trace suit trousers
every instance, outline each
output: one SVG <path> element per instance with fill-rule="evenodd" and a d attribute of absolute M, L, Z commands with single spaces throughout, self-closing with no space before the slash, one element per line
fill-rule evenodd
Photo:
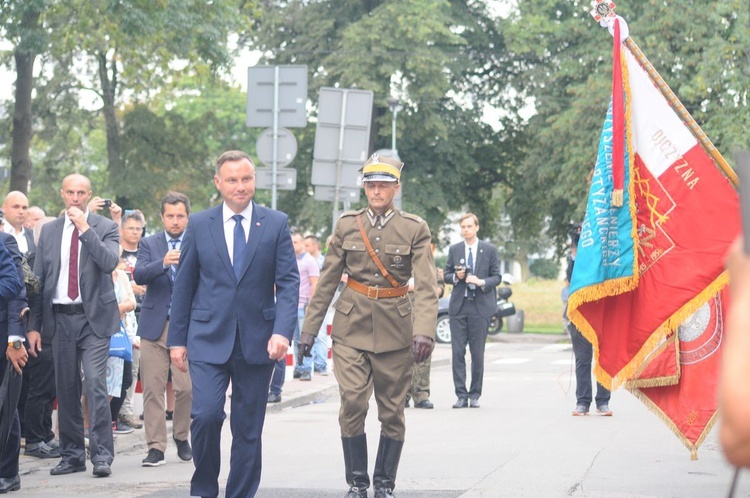
<path fill-rule="evenodd" d="M 19 457 L 21 433 L 20 422 L 18 412 L 14 407 L 13 414 L 14 418 L 11 427 L 8 440 L 6 444 L 4 452 L 0 456 L 0 477 L 5 478 L 12 478 L 19 474 Z M 4 353 L 0 359 L 0 385 L 5 375 L 8 363 Z"/>
<path fill-rule="evenodd" d="M 37 353 L 37 357 L 29 356 L 29 361 L 23 370 L 24 386 L 19 403 L 19 413 L 23 426 L 22 430 L 27 444 L 51 441 L 55 436 L 52 430 L 52 417 L 54 405 L 54 399 L 56 395 L 53 351 L 51 344 L 42 344 L 42 350 Z M 23 408 L 20 404 L 23 399 Z"/>
<path fill-rule="evenodd" d="M 169 321 L 167 321 L 159 338 L 155 342 L 142 337 L 141 344 L 141 378 L 143 390 L 144 418 L 146 441 L 149 449 L 154 448 L 165 453 L 167 445 L 167 426 L 165 416 L 165 396 L 168 377 L 171 370 L 173 386 L 175 391 L 175 407 L 173 417 L 173 438 L 183 441 L 188 440 L 190 427 L 190 412 L 192 400 L 192 386 L 189 372 L 182 372 L 171 363 L 169 349 L 166 344 Z"/>
<path fill-rule="evenodd" d="M 265 418 L 268 389 L 274 364 L 248 364 L 243 357 L 240 342 L 237 337 L 229 360 L 222 364 L 192 361 L 190 367 L 193 391 L 191 435 L 195 470 L 191 480 L 191 496 L 218 497 L 219 489 L 218 481 L 221 459 L 221 431 L 226 415 L 224 410 L 227 388 L 231 380 L 232 387 L 230 427 L 233 436 L 230 460 L 230 469 L 226 489 L 226 498 L 250 498 L 255 496 L 260 482 L 262 466 L 262 442 L 261 437 Z"/>
<path fill-rule="evenodd" d="M 107 360 L 109 355 L 110 337 L 101 338 L 95 335 L 84 314 L 70 315 L 55 313 L 55 334 L 52 341 L 55 365 L 58 405 L 60 445 L 60 451 L 63 461 L 76 465 L 85 464 L 86 452 L 84 442 L 84 425 L 81 401 L 82 390 L 85 383 L 86 399 L 88 404 L 89 426 L 89 444 L 90 458 L 93 463 L 104 462 L 111 464 L 114 458 L 114 453 L 111 417 L 106 381 Z M 80 375 L 83 369 L 83 381 Z"/>
<path fill-rule="evenodd" d="M 333 342 L 334 373 L 339 385 L 341 404 L 339 415 L 339 424 L 342 437 L 352 437 L 364 434 L 369 401 L 374 389 L 378 412 L 378 418 L 381 424 L 381 435 L 393 440 L 404 441 L 405 434 L 404 400 L 411 383 L 412 376 L 413 358 L 410 348 L 381 353 L 363 351 Z"/>
<path fill-rule="evenodd" d="M 450 316 L 450 322 L 452 353 L 452 365 L 454 386 L 456 397 L 478 399 L 482 393 L 484 365 L 484 356 L 489 320 L 480 315 L 475 300 L 464 299 L 460 309 L 458 313 Z M 466 386 L 466 362 L 465 358 L 467 343 L 471 357 L 471 382 L 468 392 Z"/>

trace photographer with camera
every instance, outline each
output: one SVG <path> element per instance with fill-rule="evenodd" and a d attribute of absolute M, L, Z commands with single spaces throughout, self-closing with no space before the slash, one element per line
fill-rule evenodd
<path fill-rule="evenodd" d="M 463 242 L 451 245 L 444 273 L 444 282 L 453 285 L 449 306 L 452 352 L 452 363 L 455 392 L 458 399 L 452 408 L 480 408 L 478 400 L 482 393 L 485 346 L 490 319 L 497 309 L 496 288 L 501 282 L 500 267 L 496 248 L 492 244 L 477 239 L 479 227 L 477 215 L 466 213 L 459 220 Z M 466 389 L 466 365 L 465 356 L 468 343 L 472 361 L 470 389 Z"/>

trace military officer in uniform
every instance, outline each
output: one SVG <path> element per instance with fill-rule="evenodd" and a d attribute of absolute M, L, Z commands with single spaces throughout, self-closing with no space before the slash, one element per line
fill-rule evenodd
<path fill-rule="evenodd" d="M 309 305 L 300 340 L 299 354 L 308 355 L 344 271 L 349 278 L 334 306 L 336 312 L 333 319 L 332 352 L 341 399 L 339 422 L 344 454 L 346 480 L 350 488 L 345 498 L 365 498 L 369 484 L 366 437 L 364 430 L 369 400 L 374 390 L 381 427 L 380 439 L 373 475 L 375 498 L 392 498 L 398 466 L 405 436 L 404 400 L 411 381 L 413 364 L 424 361 L 433 350 L 438 306 L 435 268 L 432 255 L 430 230 L 422 218 L 394 209 L 393 199 L 400 187 L 402 162 L 373 154 L 362 168 L 364 191 L 368 201 L 368 208 L 343 213 L 336 225 L 316 291 Z M 414 275 L 414 297 L 410 298 L 408 280 Z"/>

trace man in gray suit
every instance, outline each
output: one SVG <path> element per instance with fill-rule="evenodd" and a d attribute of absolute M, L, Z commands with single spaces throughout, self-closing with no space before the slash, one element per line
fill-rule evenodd
<path fill-rule="evenodd" d="M 63 216 L 43 226 L 40 236 L 34 270 L 41 282 L 42 292 L 30 304 L 32 314 L 28 336 L 31 352 L 39 351 L 43 345 L 40 330 L 52 344 L 57 385 L 61 462 L 49 472 L 52 476 L 86 471 L 83 416 L 80 402 L 82 391 L 81 366 L 83 371 L 90 423 L 89 449 L 95 477 L 110 476 L 114 453 L 110 411 L 106 385 L 106 370 L 111 335 L 119 329 L 119 314 L 112 276 L 118 262 L 119 232 L 115 222 L 87 211 L 87 204 L 92 194 L 88 177 L 73 173 L 63 180 L 61 194 L 66 209 Z"/>

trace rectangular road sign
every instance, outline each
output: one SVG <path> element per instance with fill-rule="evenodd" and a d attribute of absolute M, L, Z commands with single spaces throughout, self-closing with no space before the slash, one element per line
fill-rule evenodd
<path fill-rule="evenodd" d="M 314 199 L 320 201 L 335 201 L 335 187 L 331 186 L 324 186 L 316 185 L 314 188 Z M 354 188 L 340 187 L 339 192 L 339 202 L 359 202 L 361 189 L 359 188 Z"/>
<path fill-rule="evenodd" d="M 277 190 L 295 190 L 296 188 L 297 170 L 293 168 L 277 168 Z M 273 180 L 273 170 L 270 168 L 259 168 L 261 167 L 255 169 L 256 187 L 258 189 L 271 189 Z"/>
<path fill-rule="evenodd" d="M 272 127 L 274 112 L 274 91 L 276 83 L 278 84 L 278 126 L 290 128 L 297 127 L 305 127 L 307 123 L 306 107 L 307 99 L 307 65 L 281 65 L 279 66 L 256 66 L 248 68 L 248 83 L 246 107 L 246 126 L 251 127 Z"/>

